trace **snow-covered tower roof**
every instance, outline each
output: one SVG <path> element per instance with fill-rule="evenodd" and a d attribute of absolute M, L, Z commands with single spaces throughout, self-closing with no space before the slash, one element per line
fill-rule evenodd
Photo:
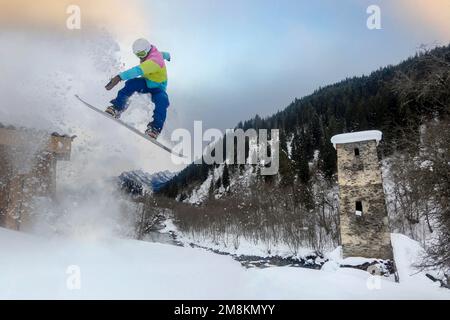
<path fill-rule="evenodd" d="M 362 131 L 340 134 L 336 135 L 331 138 L 331 143 L 333 143 L 334 147 L 335 148 L 336 148 L 336 144 L 342 144 L 358 142 L 365 141 L 376 140 L 377 144 L 379 143 L 379 142 L 382 138 L 382 132 L 378 130 L 368 130 L 366 131 Z"/>

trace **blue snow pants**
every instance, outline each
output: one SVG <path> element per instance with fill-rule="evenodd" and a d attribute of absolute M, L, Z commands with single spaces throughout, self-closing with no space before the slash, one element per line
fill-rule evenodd
<path fill-rule="evenodd" d="M 114 107 L 119 111 L 124 111 L 128 106 L 128 99 L 135 93 L 151 94 L 151 99 L 155 106 L 153 117 L 153 121 L 149 123 L 151 127 L 159 132 L 162 130 L 167 114 L 167 109 L 170 105 L 168 96 L 165 90 L 158 88 L 148 88 L 146 80 L 143 78 L 135 78 L 126 81 L 124 87 L 118 93 L 117 98 L 111 101 Z"/>

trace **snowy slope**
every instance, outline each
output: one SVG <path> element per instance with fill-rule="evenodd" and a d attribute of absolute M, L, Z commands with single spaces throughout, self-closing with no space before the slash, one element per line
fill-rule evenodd
<path fill-rule="evenodd" d="M 207 200 L 208 198 L 211 186 L 211 183 L 216 184 L 220 178 L 222 178 L 224 167 L 223 165 L 219 165 L 219 166 L 210 171 L 207 178 L 198 186 L 194 187 L 187 198 L 182 202 L 193 204 L 200 204 Z M 241 174 L 234 173 L 230 173 L 230 189 L 245 190 L 250 186 L 252 177 L 255 177 L 254 171 L 252 166 L 246 165 L 245 171 Z M 214 195 L 216 199 L 221 198 L 224 194 L 226 190 L 222 186 L 218 188 L 215 186 Z"/>
<path fill-rule="evenodd" d="M 193 190 L 191 194 L 188 198 L 184 200 L 184 202 L 192 204 L 199 204 L 206 200 L 211 186 L 211 183 L 216 183 L 218 179 L 222 176 L 223 170 L 223 165 L 218 166 L 220 167 L 214 168 L 214 170 L 210 172 L 206 180 L 199 186 Z"/>
<path fill-rule="evenodd" d="M 418 281 L 413 278 L 399 284 L 378 278 L 373 278 L 363 271 L 348 269 L 321 271 L 297 268 L 282 267 L 265 269 L 245 269 L 230 257 L 218 255 L 198 249 L 110 238 L 95 241 L 72 238 L 40 238 L 0 228 L 0 298 L 5 299 L 21 298 L 28 299 L 77 299 L 81 298 L 130 299 L 326 299 L 450 299 L 450 291 L 436 287 L 435 283 Z M 66 284 L 71 275 L 66 273 L 69 267 L 74 265 L 80 268 L 80 290 L 69 290 Z"/>

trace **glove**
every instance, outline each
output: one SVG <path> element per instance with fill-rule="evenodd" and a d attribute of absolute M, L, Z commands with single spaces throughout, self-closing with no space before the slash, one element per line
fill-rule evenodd
<path fill-rule="evenodd" d="M 117 76 L 116 76 L 110 80 L 110 81 L 105 87 L 108 91 L 115 87 L 118 83 L 122 80 L 118 74 Z"/>
<path fill-rule="evenodd" d="M 169 62 L 171 61 L 171 57 L 170 53 L 166 52 L 162 52 L 163 58 L 165 60 L 169 61 Z"/>

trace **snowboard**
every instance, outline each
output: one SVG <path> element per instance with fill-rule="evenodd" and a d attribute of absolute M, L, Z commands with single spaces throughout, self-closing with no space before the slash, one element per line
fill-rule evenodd
<path fill-rule="evenodd" d="M 114 121 L 124 127 L 143 138 L 151 142 L 157 146 L 170 153 L 177 156 L 182 158 L 186 158 L 185 156 L 172 150 L 172 149 L 162 144 L 155 139 L 154 139 L 150 137 L 133 127 L 120 120 L 115 118 L 103 111 L 95 107 L 82 99 L 79 95 L 75 95 L 76 98 L 86 106 L 92 110 L 95 111 L 100 114 L 109 119 Z"/>

